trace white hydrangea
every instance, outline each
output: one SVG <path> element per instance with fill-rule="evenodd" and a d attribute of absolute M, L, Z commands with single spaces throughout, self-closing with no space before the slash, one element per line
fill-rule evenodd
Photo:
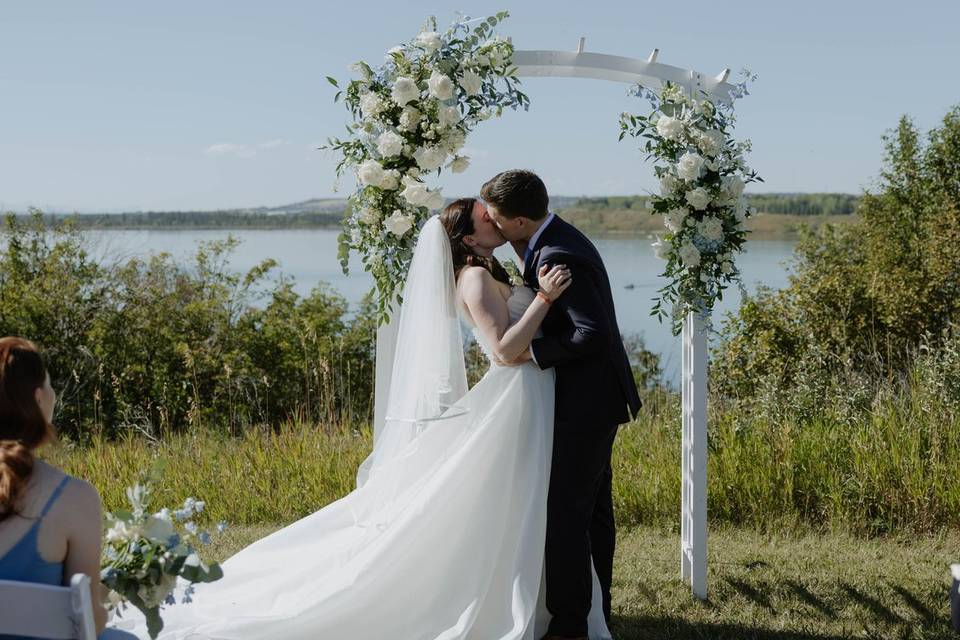
<path fill-rule="evenodd" d="M 477 95 L 482 87 L 483 81 L 480 75 L 473 71 L 468 69 L 463 72 L 460 78 L 460 84 L 467 96 L 472 96 Z"/>
<path fill-rule="evenodd" d="M 695 180 L 699 177 L 704 160 L 700 155 L 692 152 L 686 152 L 680 158 L 677 164 L 677 173 L 679 177 L 687 181 Z"/>
<path fill-rule="evenodd" d="M 397 78 L 391 91 L 391 97 L 399 106 L 403 106 L 412 101 L 417 100 L 420 96 L 420 91 L 415 81 L 409 77 L 402 76 Z"/>
<path fill-rule="evenodd" d="M 658 120 L 656 125 L 657 131 L 662 137 L 668 140 L 674 140 L 678 139 L 682 136 L 685 124 L 682 120 L 670 116 L 662 115 Z"/>
<path fill-rule="evenodd" d="M 702 187 L 698 187 L 686 193 L 686 201 L 695 209 L 700 211 L 705 210 L 711 201 L 711 197 L 708 191 Z"/>
<path fill-rule="evenodd" d="M 453 95 L 454 89 L 454 85 L 449 76 L 439 71 L 434 71 L 431 75 L 428 81 L 429 94 L 440 100 L 445 100 L 450 99 Z"/>
<path fill-rule="evenodd" d="M 425 49 L 428 53 L 432 53 L 442 46 L 442 40 L 440 34 L 434 31 L 426 31 L 419 34 L 415 41 L 417 45 Z"/>
<path fill-rule="evenodd" d="M 379 213 L 375 209 L 367 208 L 363 208 L 359 213 L 357 217 L 359 221 L 360 221 L 367 225 L 375 225 L 379 220 Z"/>
<path fill-rule="evenodd" d="M 697 248 L 691 241 L 685 241 L 679 248 L 678 254 L 682 263 L 689 268 L 694 268 L 700 265 L 701 257 L 700 251 Z"/>
<path fill-rule="evenodd" d="M 707 216 L 697 224 L 697 233 L 705 239 L 712 242 L 716 242 L 722 240 L 724 236 L 722 222 L 719 218 L 712 216 Z"/>
<path fill-rule="evenodd" d="M 388 217 L 384 221 L 384 226 L 387 231 L 398 237 L 403 237 L 413 227 L 414 221 L 414 216 L 404 214 L 401 210 L 397 209 Z"/>
<path fill-rule="evenodd" d="M 400 155 L 404 146 L 404 138 L 393 131 L 386 131 L 379 136 L 377 143 L 377 148 L 382 157 L 387 158 Z"/>

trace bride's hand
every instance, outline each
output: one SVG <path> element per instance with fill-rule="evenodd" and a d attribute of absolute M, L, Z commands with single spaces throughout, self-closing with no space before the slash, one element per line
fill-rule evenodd
<path fill-rule="evenodd" d="M 555 265 L 552 267 L 543 264 L 538 273 L 538 279 L 541 292 L 548 297 L 551 302 L 555 301 L 572 283 L 572 276 L 568 268 L 564 265 Z"/>

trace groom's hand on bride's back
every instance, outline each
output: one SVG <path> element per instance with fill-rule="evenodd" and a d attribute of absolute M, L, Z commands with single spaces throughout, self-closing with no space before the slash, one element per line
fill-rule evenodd
<path fill-rule="evenodd" d="M 494 357 L 494 362 L 500 366 L 518 366 L 523 364 L 532 360 L 532 356 L 529 347 L 514 359 L 509 361 L 504 361 L 498 358 Z"/>

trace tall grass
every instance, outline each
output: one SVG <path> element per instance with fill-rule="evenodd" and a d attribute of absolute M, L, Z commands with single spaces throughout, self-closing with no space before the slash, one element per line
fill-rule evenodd
<path fill-rule="evenodd" d="M 708 511 L 710 521 L 767 529 L 789 525 L 871 534 L 926 531 L 960 527 L 960 422 L 952 411 L 935 411 L 923 395 L 902 390 L 878 395 L 871 410 L 853 419 L 826 410 L 814 419 L 775 419 L 715 403 L 709 418 Z M 236 438 L 212 431 L 173 436 L 154 444 L 138 437 L 113 442 L 97 439 L 85 446 L 61 444 L 46 451 L 47 459 L 99 487 L 108 509 L 123 506 L 124 488 L 156 464 L 163 470 L 156 503 L 170 506 L 190 495 L 208 501 L 208 518 L 246 525 L 291 522 L 347 494 L 354 487 L 356 468 L 371 449 L 370 429 L 341 425 L 320 426 L 290 422 L 277 432 L 251 430 Z M 680 419 L 678 398 L 661 390 L 648 393 L 644 412 L 638 420 L 621 428 L 614 451 L 614 493 L 617 519 L 623 525 L 676 526 L 680 507 Z"/>

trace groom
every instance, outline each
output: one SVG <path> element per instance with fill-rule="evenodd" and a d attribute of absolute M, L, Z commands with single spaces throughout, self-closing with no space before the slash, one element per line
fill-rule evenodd
<path fill-rule="evenodd" d="M 488 206 L 488 216 L 518 251 L 523 250 L 524 283 L 536 290 L 538 269 L 543 265 L 566 264 L 572 273 L 572 285 L 553 305 L 542 324 L 543 337 L 534 340 L 522 359 L 533 359 L 541 369 L 554 368 L 556 372 L 555 426 L 548 502 L 545 559 L 547 606 L 552 616 L 547 638 L 586 638 L 592 592 L 591 557 L 601 585 L 603 613 L 609 623 L 615 534 L 612 494 L 611 452 L 618 425 L 629 421 L 642 406 L 617 324 L 609 280 L 601 258 L 593 244 L 573 226 L 548 211 L 548 193 L 539 176 L 527 170 L 511 170 L 498 174 L 482 186 L 481 196 Z"/>

